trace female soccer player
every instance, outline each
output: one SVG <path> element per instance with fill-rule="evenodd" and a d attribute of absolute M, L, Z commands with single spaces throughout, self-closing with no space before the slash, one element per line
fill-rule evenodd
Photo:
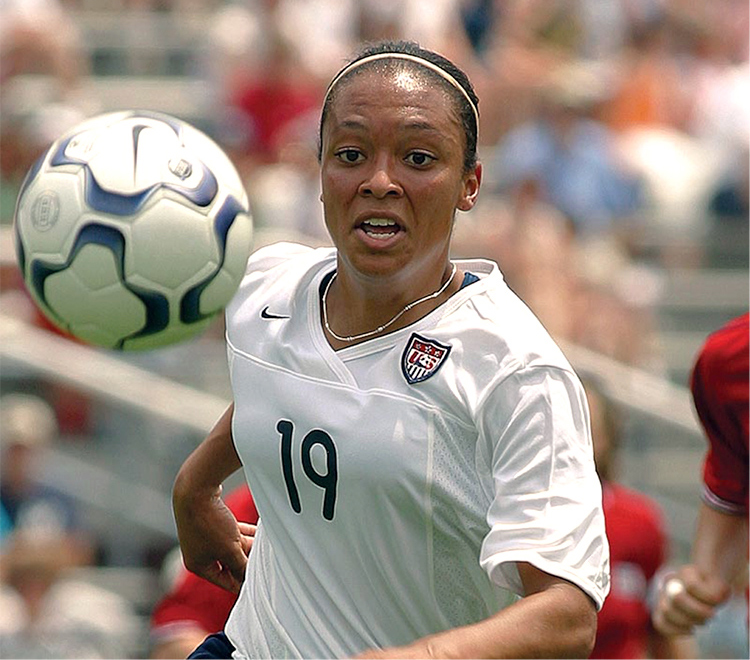
<path fill-rule="evenodd" d="M 507 288 L 496 265 L 483 260 L 451 261 L 449 253 L 456 210 L 469 211 L 476 201 L 483 172 L 476 153 L 479 113 L 471 82 L 450 60 L 406 42 L 371 45 L 332 79 L 319 123 L 323 212 L 335 248 L 314 249 L 281 243 L 258 250 L 249 260 L 246 276 L 227 313 L 227 339 L 234 403 L 180 470 L 174 486 L 174 511 L 186 565 L 195 572 L 241 594 L 222 635 L 208 639 L 192 657 L 454 657 L 585 657 L 593 646 L 597 613 L 608 590 L 608 553 L 583 388 L 563 355 L 527 307 Z M 261 515 L 255 539 L 245 536 L 218 496 L 223 479 L 242 467 Z"/>

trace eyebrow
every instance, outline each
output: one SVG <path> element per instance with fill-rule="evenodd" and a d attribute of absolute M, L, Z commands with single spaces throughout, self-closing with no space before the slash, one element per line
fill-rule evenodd
<path fill-rule="evenodd" d="M 424 121 L 416 120 L 412 120 L 405 123 L 405 128 L 410 129 L 424 130 L 428 131 L 437 132 L 441 132 L 432 123 Z"/>

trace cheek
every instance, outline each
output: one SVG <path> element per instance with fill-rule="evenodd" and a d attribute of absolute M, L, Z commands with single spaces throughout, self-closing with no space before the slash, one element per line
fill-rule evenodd
<path fill-rule="evenodd" d="M 437 178 L 426 185 L 413 189 L 415 198 L 419 199 L 425 209 L 430 209 L 430 213 L 437 213 L 439 217 L 445 216 L 448 220 L 452 221 L 456 207 L 462 195 L 463 188 L 460 182 L 456 182 L 452 177 L 445 175 Z"/>
<path fill-rule="evenodd" d="M 331 208 L 333 204 L 340 205 L 354 194 L 356 194 L 356 187 L 350 179 L 350 178 L 337 173 L 324 172 L 321 178 L 321 182 L 322 198 L 325 208 Z"/>

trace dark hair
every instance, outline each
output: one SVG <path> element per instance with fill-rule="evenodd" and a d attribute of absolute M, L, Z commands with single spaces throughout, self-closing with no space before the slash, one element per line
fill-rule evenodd
<path fill-rule="evenodd" d="M 322 143 L 323 127 L 339 88 L 340 82 L 377 66 L 396 66 L 420 71 L 420 75 L 430 75 L 442 85 L 457 106 L 466 141 L 464 156 L 464 171 L 468 172 L 476 166 L 477 156 L 478 127 L 477 122 L 479 100 L 467 75 L 452 62 L 438 53 L 420 47 L 417 43 L 409 41 L 381 41 L 367 45 L 351 60 L 343 67 L 333 80 L 348 67 L 360 60 L 370 56 L 390 53 L 410 55 L 422 59 L 443 70 L 463 88 L 472 103 L 453 85 L 437 73 L 412 61 L 395 59 L 369 62 L 348 72 L 329 89 L 322 108 L 319 127 L 318 160 L 322 159 Z"/>

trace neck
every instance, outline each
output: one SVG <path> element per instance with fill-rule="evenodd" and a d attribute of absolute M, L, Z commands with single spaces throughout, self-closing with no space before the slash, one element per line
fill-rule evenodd
<path fill-rule="evenodd" d="M 368 293 L 354 287 L 337 273 L 329 280 L 323 294 L 321 309 L 324 326 L 328 339 L 335 348 L 350 346 L 364 340 L 384 335 L 409 325 L 433 310 L 460 288 L 460 277 L 454 264 L 448 263 L 439 280 L 435 278 L 428 284 L 418 289 L 411 288 L 408 292 L 395 293 L 393 287 L 379 286 L 378 291 Z"/>

